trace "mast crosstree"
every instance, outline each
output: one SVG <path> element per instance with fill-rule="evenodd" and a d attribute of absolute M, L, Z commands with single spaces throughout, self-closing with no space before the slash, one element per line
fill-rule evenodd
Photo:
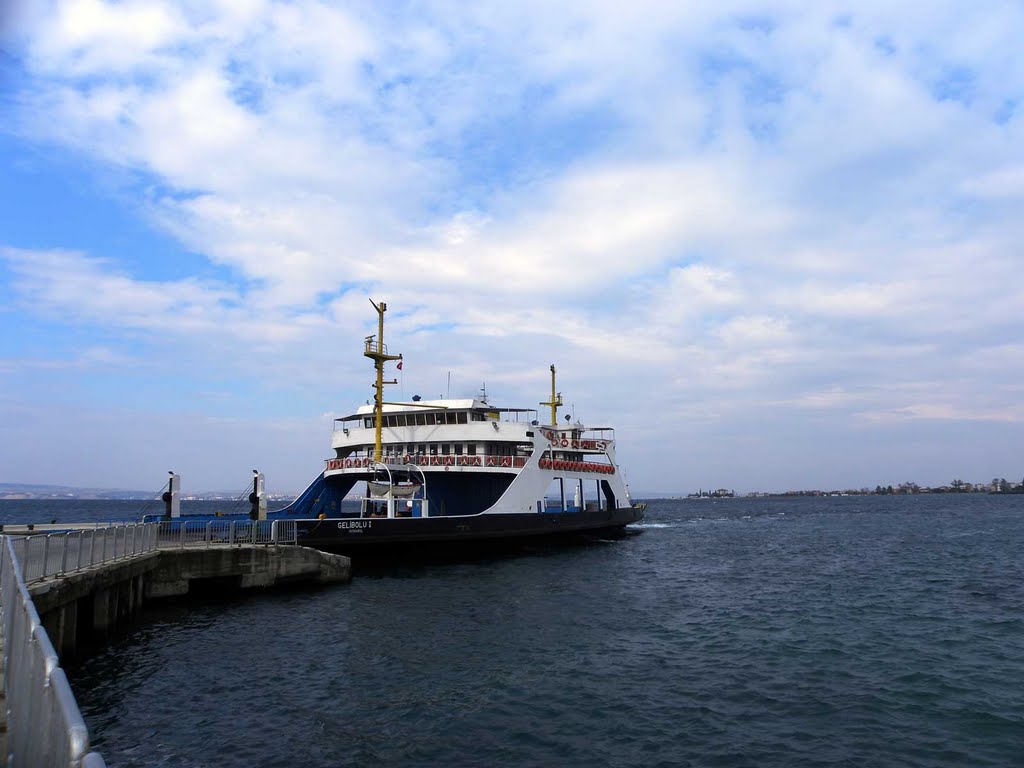
<path fill-rule="evenodd" d="M 550 401 L 541 402 L 540 405 L 545 406 L 550 406 L 551 410 L 551 422 L 552 426 L 557 426 L 557 408 L 563 405 L 562 397 L 561 393 L 556 393 L 556 384 L 555 380 L 556 370 L 554 363 L 550 366 L 551 378 L 551 397 Z"/>
<path fill-rule="evenodd" d="M 375 303 L 371 298 L 370 302 L 378 312 L 378 332 L 376 336 L 368 336 L 365 340 L 364 356 L 374 360 L 376 375 L 376 380 L 374 384 L 375 394 L 375 462 L 380 462 L 382 457 L 382 426 L 383 420 L 382 413 L 384 401 L 383 392 L 384 385 L 397 384 L 397 379 L 385 381 L 383 377 L 384 371 L 384 364 L 389 361 L 402 360 L 402 355 L 389 355 L 384 340 L 384 315 L 387 310 L 386 302 Z"/>

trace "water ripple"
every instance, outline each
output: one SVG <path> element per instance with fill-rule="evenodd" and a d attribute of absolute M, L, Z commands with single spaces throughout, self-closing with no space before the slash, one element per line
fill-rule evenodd
<path fill-rule="evenodd" d="M 1024 499 L 950 499 L 737 500 L 711 508 L 704 502 L 653 502 L 638 536 L 553 551 L 537 548 L 517 557 L 370 572 L 341 589 L 272 593 L 156 609 L 135 630 L 71 673 L 95 740 L 111 766 L 559 765 L 670 766 L 1002 766 L 1020 764 L 1024 720 Z"/>

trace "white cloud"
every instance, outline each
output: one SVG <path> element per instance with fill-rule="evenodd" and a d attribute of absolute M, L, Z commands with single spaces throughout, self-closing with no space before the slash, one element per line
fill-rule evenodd
<path fill-rule="evenodd" d="M 115 4 L 99 0 L 68 0 L 56 4 L 52 15 L 44 8 L 38 9 L 38 23 L 32 43 L 33 59 L 38 66 L 66 75 L 83 76 L 98 73 L 129 72 L 152 62 L 152 58 L 159 49 L 179 40 L 187 29 L 178 12 L 168 4 L 157 0 L 138 0 Z"/>
<path fill-rule="evenodd" d="M 1012 3 L 972 9 L 947 0 L 923 8 L 882 3 L 646 3 L 486 4 L 462 7 L 430 2 L 408 10 L 312 2 L 189 2 L 66 0 L 22 28 L 28 80 L 15 118 L 23 141 L 46 140 L 131 174 L 140 215 L 238 279 L 153 278 L 144 257 L 118 262 L 26 243 L 4 251 L 21 311 L 133 334 L 170 334 L 202 347 L 267 340 L 293 366 L 307 347 L 347 344 L 367 327 L 364 294 L 388 297 L 395 336 L 428 346 L 421 369 L 439 377 L 451 365 L 467 376 L 504 376 L 516 395 L 543 382 L 537 358 L 566 360 L 566 369 L 597 369 L 603 400 L 627 397 L 636 366 L 657 366 L 664 376 L 650 394 L 666 404 L 665 430 L 698 411 L 738 419 L 761 407 L 895 414 L 901 418 L 984 421 L 978 414 L 1012 413 L 1014 364 L 988 351 L 1013 342 L 1023 293 L 1017 251 L 1024 227 L 1010 207 L 1021 194 L 1024 138 L 1017 102 L 1024 75 L 1016 44 L 1024 19 Z M 980 407 L 964 358 L 988 360 L 990 394 Z M 932 390 L 907 393 L 905 369 L 916 370 Z M 868 397 L 856 383 L 866 370 L 876 379 Z M 640 406 L 624 406 L 622 416 L 636 420 Z"/>

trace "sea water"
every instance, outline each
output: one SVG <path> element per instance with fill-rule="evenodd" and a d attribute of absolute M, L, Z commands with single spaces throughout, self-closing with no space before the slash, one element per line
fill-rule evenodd
<path fill-rule="evenodd" d="M 1024 496 L 936 496 L 652 501 L 645 520 L 626 537 L 561 546 L 530 545 L 510 554 L 364 569 L 349 585 L 229 595 L 155 605 L 128 631 L 68 671 L 95 745 L 111 766 L 320 766 L 350 765 L 587 766 L 1003 766 L 1024 764 Z M 82 506 L 35 502 L 43 518 L 76 516 Z M 23 512 L 25 502 L 0 502 L 0 523 Z"/>

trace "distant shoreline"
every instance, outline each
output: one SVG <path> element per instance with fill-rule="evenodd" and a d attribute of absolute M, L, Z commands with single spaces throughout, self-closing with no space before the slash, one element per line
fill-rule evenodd
<path fill-rule="evenodd" d="M 981 484 L 964 483 L 960 488 L 949 485 L 930 487 L 907 483 L 896 486 L 877 486 L 873 489 L 818 490 L 756 491 L 740 493 L 725 489 L 692 493 L 663 491 L 654 493 L 636 492 L 632 494 L 635 498 L 652 499 L 681 499 L 696 500 L 742 498 L 840 497 L 847 496 L 965 494 L 1015 495 L 1024 493 L 1024 483 L 1012 483 L 1000 478 L 991 483 Z M 125 489 L 91 488 L 38 484 L 0 483 L 0 501 L 54 501 L 58 500 L 97 501 L 153 501 L 159 499 L 159 493 Z M 239 492 L 215 491 L 203 491 L 182 495 L 182 501 L 211 501 L 230 502 L 239 500 Z M 297 493 L 267 493 L 267 500 L 271 502 L 291 502 Z"/>

